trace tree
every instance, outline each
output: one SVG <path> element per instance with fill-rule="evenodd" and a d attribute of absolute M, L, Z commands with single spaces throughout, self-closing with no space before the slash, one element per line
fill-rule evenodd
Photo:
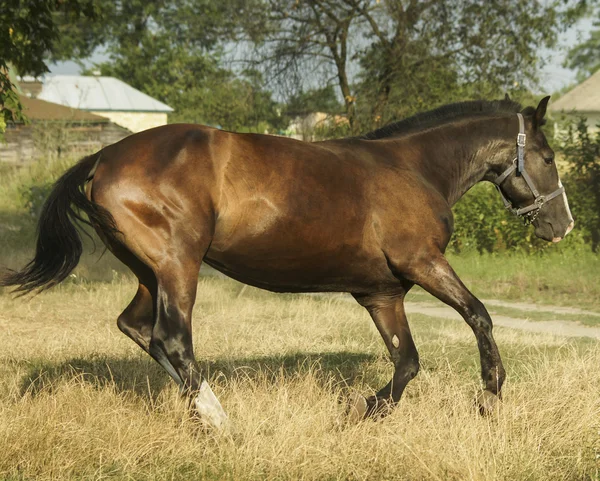
<path fill-rule="evenodd" d="M 579 71 L 580 78 L 586 78 L 600 69 L 600 6 L 598 6 L 594 13 L 596 19 L 593 24 L 595 28 L 590 34 L 589 38 L 576 46 L 570 50 L 565 63 L 566 67 Z"/>
<path fill-rule="evenodd" d="M 279 105 L 273 100 L 270 92 L 266 90 L 261 76 L 254 72 L 248 72 L 244 75 L 236 75 L 224 69 L 219 69 L 180 95 L 174 96 L 171 104 L 176 110 L 171 120 L 189 122 L 202 123 L 223 128 L 227 130 L 259 133 L 272 132 L 279 130 L 284 127 L 284 122 Z"/>
<path fill-rule="evenodd" d="M 0 139 L 5 130 L 7 121 L 23 120 L 19 99 L 9 73 L 11 66 L 21 75 L 39 75 L 48 71 L 47 62 L 48 53 L 54 51 L 59 33 L 59 23 L 83 17 L 94 18 L 96 13 L 93 3 L 87 0 L 0 0 Z"/>
<path fill-rule="evenodd" d="M 584 0 L 568 3 L 557 0 L 543 3 L 536 0 L 499 0 L 493 1 L 437 0 L 265 0 L 265 27 L 263 37 L 254 40 L 259 47 L 258 58 L 284 86 L 291 80 L 302 87 L 314 81 L 315 72 L 336 83 L 343 98 L 348 119 L 354 131 L 359 131 L 407 112 L 432 107 L 441 100 L 441 94 L 450 90 L 465 95 L 482 97 L 534 83 L 537 77 L 538 49 L 555 45 L 557 35 L 584 12 Z M 357 82 L 352 82 L 350 71 L 358 69 Z M 357 122 L 357 112 L 363 119 Z"/>
<path fill-rule="evenodd" d="M 301 91 L 291 97 L 287 103 L 286 108 L 286 114 L 291 117 L 304 116 L 313 112 L 324 112 L 330 114 L 337 114 L 342 113 L 343 108 L 338 99 L 333 85 L 328 85 L 322 88 L 312 89 L 305 91 Z"/>
<path fill-rule="evenodd" d="M 355 98 L 352 91 L 348 69 L 351 54 L 350 38 L 359 16 L 358 7 L 343 1 L 331 0 L 264 0 L 263 9 L 257 20 L 265 25 L 261 35 L 248 37 L 257 47 L 257 61 L 267 69 L 268 74 L 282 88 L 297 93 L 307 86 L 307 75 L 314 81 L 315 73 L 320 73 L 336 79 L 344 104 L 349 123 L 353 127 L 355 118 Z"/>
<path fill-rule="evenodd" d="M 260 76 L 249 70 L 235 74 L 223 66 L 221 44 L 236 37 L 236 28 L 249 16 L 244 12 L 252 6 L 252 1 L 231 0 L 224 2 L 205 0 L 159 0 L 152 2 L 140 0 L 126 0 L 111 3 L 95 0 L 99 3 L 100 21 L 92 23 L 83 18 L 71 32 L 67 29 L 55 57 L 63 58 L 88 52 L 101 45 L 110 59 L 83 72 L 99 70 L 101 74 L 119 78 L 136 88 L 172 106 L 176 110 L 170 117 L 170 121 L 191 121 L 218 125 L 229 129 L 262 131 L 278 127 L 277 107 Z M 259 122 L 257 114 L 268 123 Z"/>

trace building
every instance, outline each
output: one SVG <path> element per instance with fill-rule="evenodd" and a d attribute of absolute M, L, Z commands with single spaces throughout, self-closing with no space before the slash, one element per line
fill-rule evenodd
<path fill-rule="evenodd" d="M 136 132 L 166 124 L 168 114 L 174 110 L 167 105 L 149 96 L 118 79 L 112 77 L 94 76 L 57 75 L 44 78 L 42 81 L 30 78 L 25 78 L 20 81 L 20 87 L 28 96 L 99 115 L 132 132 Z"/>
<path fill-rule="evenodd" d="M 129 135 L 130 131 L 112 122 L 108 118 L 84 111 L 25 96 L 21 93 L 20 99 L 24 113 L 30 123 L 16 122 L 9 122 L 4 136 L 5 142 L 0 143 L 0 163 L 4 165 L 22 166 L 39 157 L 46 159 L 56 158 L 64 155 L 81 156 L 90 154 Z"/>
<path fill-rule="evenodd" d="M 549 109 L 554 119 L 558 121 L 563 117 L 567 119 L 575 120 L 578 116 L 582 116 L 586 117 L 590 131 L 598 131 L 600 122 L 600 70 L 590 77 L 566 93 L 557 100 L 551 103 Z"/>
<path fill-rule="evenodd" d="M 286 131 L 286 135 L 294 139 L 308 141 L 322 140 L 333 132 L 336 128 L 349 125 L 346 117 L 339 115 L 330 114 L 322 112 L 314 112 L 303 116 L 299 116 L 291 121 Z"/>

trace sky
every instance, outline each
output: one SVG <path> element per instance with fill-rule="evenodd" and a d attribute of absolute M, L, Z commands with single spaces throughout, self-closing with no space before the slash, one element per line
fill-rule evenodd
<path fill-rule="evenodd" d="M 560 36 L 557 48 L 553 50 L 545 50 L 541 52 L 540 57 L 545 65 L 542 69 L 540 77 L 540 85 L 547 87 L 547 92 L 541 93 L 551 93 L 562 89 L 576 82 L 576 72 L 562 66 L 569 50 L 574 46 L 584 41 L 588 38 L 593 27 L 593 18 L 586 18 L 581 20 L 566 32 Z"/>
<path fill-rule="evenodd" d="M 551 50 L 544 49 L 540 52 L 540 56 L 543 66 L 541 70 L 540 83 L 544 91 L 538 93 L 545 93 L 549 94 L 560 90 L 576 83 L 576 72 L 562 67 L 569 49 L 588 38 L 593 26 L 593 18 L 586 18 L 581 20 L 559 37 L 559 41 L 557 47 Z M 77 63 L 69 61 L 70 62 L 60 62 L 50 65 L 50 75 L 76 75 L 81 72 L 81 68 Z M 91 66 L 95 63 L 97 63 L 107 60 L 107 56 L 102 53 L 98 53 L 85 62 L 86 66 Z"/>

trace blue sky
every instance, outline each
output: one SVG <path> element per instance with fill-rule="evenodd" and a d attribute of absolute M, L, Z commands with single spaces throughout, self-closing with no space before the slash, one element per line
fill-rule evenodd
<path fill-rule="evenodd" d="M 576 72 L 565 68 L 562 65 L 570 48 L 588 38 L 589 34 L 593 27 L 593 19 L 586 18 L 581 20 L 566 32 L 560 36 L 557 48 L 550 50 L 545 49 L 540 52 L 540 58 L 543 65 L 540 77 L 540 83 L 544 91 L 538 93 L 551 93 L 562 89 L 576 82 Z M 79 74 L 81 70 L 80 66 L 74 62 L 60 62 L 50 65 L 50 74 Z M 101 62 L 106 59 L 106 55 L 100 53 L 93 56 L 86 64 L 90 66 L 94 63 Z"/>

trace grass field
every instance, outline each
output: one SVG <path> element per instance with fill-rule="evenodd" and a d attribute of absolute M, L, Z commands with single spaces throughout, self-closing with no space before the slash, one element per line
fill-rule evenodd
<path fill-rule="evenodd" d="M 169 377 L 116 328 L 116 318 L 135 293 L 134 280 L 109 253 L 100 258 L 100 251 L 85 255 L 73 275 L 60 287 L 30 300 L 14 300 L 0 288 L 0 480 L 110 479 L 159 480 L 225 479 L 238 480 L 328 479 L 481 480 L 600 480 L 600 343 L 496 328 L 496 336 L 508 373 L 503 402 L 496 415 L 483 419 L 476 411 L 473 400 L 480 387 L 478 355 L 474 337 L 464 323 L 415 315 L 410 320 L 421 359 L 421 373 L 409 386 L 396 412 L 384 421 L 346 425 L 343 399 L 352 390 L 372 394 L 389 380 L 392 371 L 381 340 L 365 310 L 340 298 L 272 294 L 212 276 L 200 279 L 194 324 L 196 355 L 236 427 L 228 437 L 204 431 L 190 415 Z M 544 255 L 502 254 L 449 256 L 453 266 L 468 286 L 480 297 L 579 307 L 600 312 L 600 258 L 589 251 L 556 247 Z M 50 166 L 38 165 L 0 175 L 0 267 L 21 267 L 33 254 L 35 225 L 23 202 L 23 190 L 56 176 L 69 162 Z M 507 307 L 492 307 L 495 313 L 544 321 L 546 312 L 526 312 Z M 600 317 L 568 314 L 560 319 L 598 325 Z M 431 299 L 417 288 L 409 293 L 409 301 Z"/>
<path fill-rule="evenodd" d="M 508 373 L 503 402 L 495 416 L 481 418 L 472 403 L 480 385 L 478 359 L 474 337 L 463 323 L 417 316 L 410 318 L 423 367 L 392 416 L 382 421 L 345 425 L 343 404 L 338 403 L 351 389 L 370 394 L 390 379 L 391 371 L 382 342 L 363 308 L 337 298 L 272 294 L 248 287 L 240 297 L 240 283 L 209 277 L 200 281 L 194 324 L 196 355 L 236 427 L 229 437 L 203 431 L 187 413 L 173 383 L 140 349 L 118 331 L 114 320 L 133 295 L 136 286 L 127 279 L 105 283 L 65 285 L 26 302 L 0 293 L 0 440 L 0 480 L 97 479 L 176 480 L 206 479 L 257 480 L 301 479 L 508 480 L 600 480 L 600 342 L 567 339 L 496 328 L 496 335 Z"/>

